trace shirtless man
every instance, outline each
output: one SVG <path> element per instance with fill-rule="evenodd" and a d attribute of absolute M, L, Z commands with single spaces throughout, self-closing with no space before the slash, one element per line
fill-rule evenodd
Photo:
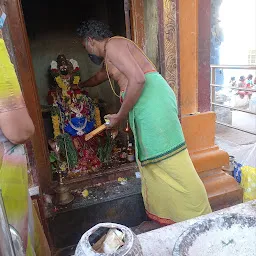
<path fill-rule="evenodd" d="M 120 91 L 125 91 L 125 98 L 119 112 L 113 115 L 108 115 L 108 119 L 110 120 L 110 127 L 114 127 L 128 116 L 129 112 L 137 101 L 143 89 L 145 81 L 144 73 L 151 71 L 156 71 L 155 67 L 147 59 L 138 49 L 133 43 L 123 39 L 124 38 L 115 38 L 111 40 L 112 34 L 110 31 L 106 30 L 106 38 L 100 36 L 98 37 L 88 36 L 87 39 L 82 41 L 83 46 L 89 54 L 89 58 L 96 64 L 102 64 L 104 59 L 105 64 L 98 73 L 87 81 L 80 83 L 80 87 L 94 87 L 109 79 L 108 78 L 105 65 L 107 66 L 110 77 L 116 81 L 120 87 Z M 97 25 L 95 21 L 91 21 L 91 25 Z M 100 24 L 104 29 L 108 27 L 104 24 Z"/>
<path fill-rule="evenodd" d="M 165 225 L 195 217 L 204 214 L 210 213 L 211 209 L 204 186 L 197 174 L 189 156 L 178 117 L 177 104 L 174 92 L 141 50 L 133 42 L 121 37 L 114 37 L 106 24 L 98 21 L 89 21 L 82 24 L 78 31 L 82 39 L 82 43 L 92 61 L 96 64 L 104 64 L 97 74 L 78 86 L 83 87 L 94 87 L 107 80 L 109 76 L 118 83 L 121 93 L 122 105 L 118 113 L 107 116 L 110 121 L 109 127 L 112 128 L 116 126 L 129 115 L 129 122 L 134 135 L 137 161 L 142 175 L 142 191 L 145 207 L 149 218 Z"/>

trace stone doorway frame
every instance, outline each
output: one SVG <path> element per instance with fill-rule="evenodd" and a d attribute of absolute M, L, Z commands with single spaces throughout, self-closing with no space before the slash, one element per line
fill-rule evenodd
<path fill-rule="evenodd" d="M 32 149 L 30 152 L 35 160 L 33 164 L 32 169 L 36 170 L 40 187 L 43 191 L 48 189 L 52 181 L 51 168 L 49 160 L 48 146 L 45 133 L 39 98 L 32 61 L 28 36 L 22 10 L 21 0 L 9 0 L 4 2 L 8 18 L 9 42 L 12 46 L 16 67 L 24 98 L 27 108 L 35 126 L 35 133 L 31 140 L 32 144 Z M 145 45 L 144 25 L 143 0 L 130 0 L 129 7 L 130 20 L 125 19 L 131 23 L 126 25 L 131 26 L 131 38 L 143 49 Z"/>

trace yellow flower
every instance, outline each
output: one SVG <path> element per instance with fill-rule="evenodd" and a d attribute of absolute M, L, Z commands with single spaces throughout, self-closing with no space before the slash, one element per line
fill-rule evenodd
<path fill-rule="evenodd" d="M 98 107 L 95 107 L 95 117 L 96 127 L 97 127 L 101 126 L 101 122 L 100 111 Z"/>
<path fill-rule="evenodd" d="M 74 76 L 73 84 L 76 85 L 78 84 L 80 80 L 80 76 Z"/>
<path fill-rule="evenodd" d="M 68 163 L 65 162 L 61 163 L 60 168 L 60 170 L 64 172 L 67 168 L 67 164 Z"/>
<path fill-rule="evenodd" d="M 65 84 L 60 76 L 57 76 L 55 79 L 55 80 L 58 85 L 62 90 L 67 91 L 68 90 L 68 86 L 66 85 Z"/>
<path fill-rule="evenodd" d="M 118 182 L 126 182 L 128 180 L 125 178 L 119 177 L 118 180 Z"/>
<path fill-rule="evenodd" d="M 53 117 L 52 115 L 52 121 L 53 125 L 54 135 L 55 139 L 59 134 L 60 136 L 60 129 L 59 125 L 60 127 L 59 121 L 59 117 L 58 115 L 54 115 Z"/>
<path fill-rule="evenodd" d="M 85 198 L 88 197 L 89 193 L 90 192 L 86 189 L 82 192 L 82 196 Z"/>

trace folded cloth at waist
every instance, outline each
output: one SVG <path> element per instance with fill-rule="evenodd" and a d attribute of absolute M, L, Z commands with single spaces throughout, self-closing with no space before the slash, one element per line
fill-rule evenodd
<path fill-rule="evenodd" d="M 129 114 L 129 122 L 135 138 L 136 156 L 143 166 L 144 165 L 157 162 L 172 156 L 187 148 L 180 123 L 178 117 L 177 101 L 174 92 L 163 77 L 157 72 L 152 72 L 145 74 L 145 82 L 143 91 L 139 99 Z M 124 93 L 122 97 L 126 97 Z"/>

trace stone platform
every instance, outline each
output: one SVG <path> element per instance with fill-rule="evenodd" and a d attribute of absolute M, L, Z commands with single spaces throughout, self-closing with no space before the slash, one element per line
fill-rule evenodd
<path fill-rule="evenodd" d="M 65 207 L 58 207 L 54 212 L 54 208 L 48 208 L 47 215 L 47 220 L 53 243 L 54 248 L 67 248 L 65 247 L 76 245 L 83 234 L 86 231 L 95 225 L 101 222 L 112 222 L 122 224 L 128 227 L 138 227 L 142 222 L 147 221 L 147 218 L 141 194 L 141 186 L 140 179 L 133 178 L 121 184 L 120 182 L 110 182 L 97 187 L 89 188 L 89 196 L 85 198 L 81 196 L 76 196 L 74 201 Z"/>
<path fill-rule="evenodd" d="M 143 254 L 147 256 L 157 256 L 159 255 L 164 256 L 168 256 L 172 255 L 173 249 L 177 240 L 182 233 L 186 230 L 193 224 L 200 220 L 212 218 L 216 218 L 224 215 L 225 214 L 240 214 L 244 216 L 248 216 L 255 217 L 256 222 L 256 201 L 252 201 L 250 202 L 241 204 L 228 208 L 218 211 L 208 215 L 203 216 L 186 221 L 178 223 L 173 225 L 158 229 L 142 234 L 138 235 L 139 240 L 141 244 L 143 250 Z"/>

